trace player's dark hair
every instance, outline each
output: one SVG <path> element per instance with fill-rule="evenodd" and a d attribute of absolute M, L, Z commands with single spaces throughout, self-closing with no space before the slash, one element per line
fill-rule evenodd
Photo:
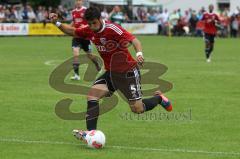
<path fill-rule="evenodd" d="M 101 14 L 100 10 L 96 7 L 91 7 L 86 10 L 84 18 L 88 21 L 96 19 L 100 19 L 101 15 Z"/>

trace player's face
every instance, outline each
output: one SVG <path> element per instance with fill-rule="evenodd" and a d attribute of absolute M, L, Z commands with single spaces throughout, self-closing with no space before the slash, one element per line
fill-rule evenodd
<path fill-rule="evenodd" d="M 75 5 L 76 7 L 77 8 L 81 8 L 83 4 L 83 0 L 77 0 Z"/>
<path fill-rule="evenodd" d="M 102 27 L 102 23 L 100 19 L 96 19 L 88 21 L 88 24 L 91 30 L 95 31 L 93 32 L 98 32 Z"/>
<path fill-rule="evenodd" d="M 211 4 L 209 7 L 209 12 L 213 12 L 214 8 L 213 4 L 212 6 Z"/>

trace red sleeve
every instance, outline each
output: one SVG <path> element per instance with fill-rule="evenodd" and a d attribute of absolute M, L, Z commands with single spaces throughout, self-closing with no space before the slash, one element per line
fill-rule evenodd
<path fill-rule="evenodd" d="M 130 33 L 124 29 L 119 25 L 115 24 L 109 24 L 107 27 L 110 32 L 111 32 L 112 38 L 113 36 L 115 40 L 119 42 L 122 41 L 126 41 L 131 42 L 134 38 L 135 40 L 135 36 L 134 36 Z"/>
<path fill-rule="evenodd" d="M 125 40 L 129 41 L 130 42 L 135 39 L 135 36 L 130 33 L 124 29 L 123 30 L 123 37 L 121 37 Z"/>
<path fill-rule="evenodd" d="M 92 36 L 92 32 L 91 31 L 88 27 L 83 27 L 85 28 L 78 28 L 75 30 L 75 34 L 79 37 L 85 39 L 90 40 Z"/>

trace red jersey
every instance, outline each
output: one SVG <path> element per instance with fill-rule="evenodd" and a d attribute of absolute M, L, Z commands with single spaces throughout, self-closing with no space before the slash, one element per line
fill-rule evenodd
<path fill-rule="evenodd" d="M 209 13 L 205 12 L 203 16 L 202 21 L 203 21 L 205 25 L 204 26 L 204 33 L 211 34 L 215 35 L 217 33 L 217 29 L 215 23 L 217 22 L 215 21 L 220 21 L 218 16 L 216 15 L 218 14 L 213 13 Z"/>
<path fill-rule="evenodd" d="M 81 9 L 77 9 L 77 8 L 72 11 L 72 15 L 73 25 L 75 28 L 78 28 L 84 25 L 87 25 L 87 21 L 84 19 L 84 15 L 87 8 L 85 7 L 81 7 Z"/>
<path fill-rule="evenodd" d="M 85 39 L 90 40 L 95 44 L 98 51 L 104 62 L 105 68 L 108 71 L 123 73 L 127 72 L 135 67 L 136 67 L 137 63 L 136 61 L 131 55 L 128 49 L 128 45 L 135 37 L 120 26 L 114 23 L 103 21 L 103 27 L 99 32 L 95 32 L 90 29 L 89 26 L 87 26 L 83 28 L 77 28 L 75 32 L 78 36 Z"/>

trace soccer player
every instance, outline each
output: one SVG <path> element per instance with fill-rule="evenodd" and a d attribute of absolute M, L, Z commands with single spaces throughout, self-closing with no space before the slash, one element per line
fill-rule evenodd
<path fill-rule="evenodd" d="M 96 56 L 92 55 L 91 44 L 90 40 L 88 40 L 81 38 L 77 37 L 74 37 L 72 40 L 72 46 L 74 58 L 73 63 L 74 76 L 71 77 L 72 80 L 80 80 L 79 71 L 79 64 L 80 66 L 79 59 L 79 55 L 80 49 L 83 49 L 87 54 L 88 58 L 92 60 L 92 61 L 95 65 L 97 70 L 100 71 L 101 69 L 101 68 L 98 63 Z M 83 26 L 87 25 L 87 21 L 84 18 L 84 14 L 87 8 L 83 6 L 83 0 L 76 0 L 75 7 L 76 7 L 72 12 L 72 20 L 73 20 L 71 24 L 73 27 L 78 28 L 85 27 Z"/>
<path fill-rule="evenodd" d="M 209 12 L 205 12 L 203 15 L 202 20 L 203 21 L 205 26 L 204 27 L 204 31 L 203 29 L 205 40 L 205 50 L 207 62 L 211 62 L 211 54 L 214 48 L 214 39 L 216 35 L 217 32 L 216 23 L 219 24 L 220 22 L 220 20 L 217 14 L 213 13 L 214 7 L 213 5 L 209 5 Z"/>
<path fill-rule="evenodd" d="M 89 91 L 87 97 L 87 112 L 86 119 L 87 131 L 77 130 L 73 130 L 74 136 L 79 139 L 83 139 L 87 132 L 88 131 L 97 129 L 97 122 L 99 114 L 99 100 L 104 97 L 112 94 L 118 89 L 125 97 L 127 99 L 132 112 L 140 114 L 151 110 L 160 104 L 166 111 L 172 111 L 172 106 L 170 101 L 159 91 L 155 92 L 155 95 L 150 98 L 142 99 L 141 85 L 140 80 L 140 72 L 137 64 L 143 65 L 144 60 L 140 41 L 127 31 L 117 24 L 105 21 L 101 18 L 101 14 L 97 7 L 89 7 L 85 13 L 85 18 L 88 22 L 88 26 L 81 28 L 76 28 L 69 26 L 71 25 L 63 24 L 58 21 L 58 16 L 52 12 L 50 15 L 50 20 L 58 26 L 60 30 L 69 35 L 89 39 L 95 44 L 98 51 L 104 62 L 106 72 L 97 79 Z M 131 55 L 127 47 L 132 44 L 136 52 L 136 61 Z"/>

